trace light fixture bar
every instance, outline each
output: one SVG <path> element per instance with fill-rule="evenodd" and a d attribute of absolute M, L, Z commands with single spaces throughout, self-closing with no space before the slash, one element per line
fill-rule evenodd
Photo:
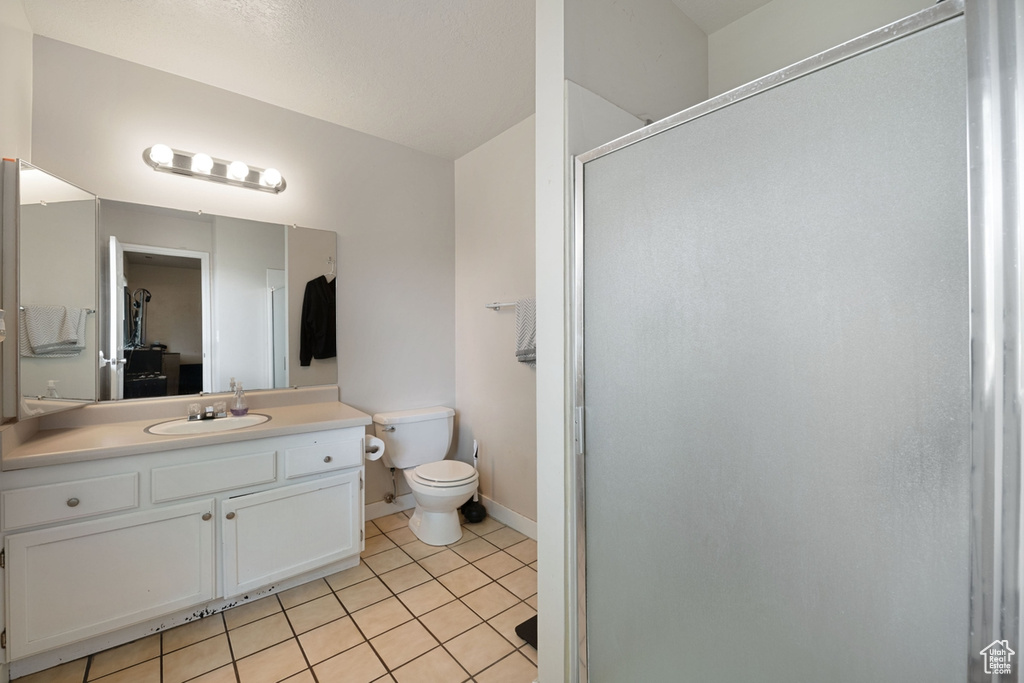
<path fill-rule="evenodd" d="M 230 161 L 211 157 L 205 154 L 189 152 L 170 148 L 165 145 L 158 144 L 143 150 L 143 161 L 155 170 L 189 176 L 206 180 L 278 194 L 286 189 L 286 183 L 280 172 L 272 168 L 264 169 L 252 166 L 239 161 Z"/>

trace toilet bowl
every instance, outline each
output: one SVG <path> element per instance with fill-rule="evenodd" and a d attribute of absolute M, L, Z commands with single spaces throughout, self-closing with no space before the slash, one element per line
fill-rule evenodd
<path fill-rule="evenodd" d="M 458 541 L 463 534 L 457 511 L 477 490 L 478 474 L 473 467 L 460 461 L 443 460 L 419 466 L 412 470 L 404 469 L 403 473 L 417 503 L 415 511 L 408 526 L 420 540 L 430 545 L 446 545 Z"/>
<path fill-rule="evenodd" d="M 454 410 L 443 406 L 374 414 L 373 419 L 376 435 L 386 443 L 381 460 L 388 467 L 401 469 L 416 502 L 416 508 L 408 526 L 419 540 L 429 545 L 439 546 L 454 543 L 462 537 L 462 531 L 457 509 L 472 496 L 477 487 L 478 473 L 474 467 L 460 461 L 444 459 L 451 444 L 454 416 Z"/>

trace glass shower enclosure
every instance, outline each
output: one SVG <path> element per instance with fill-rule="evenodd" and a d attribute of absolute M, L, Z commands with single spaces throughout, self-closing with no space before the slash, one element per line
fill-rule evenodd
<path fill-rule="evenodd" d="M 1010 546 L 1019 516 L 1019 405 L 1016 224 L 988 203 L 994 181 L 980 176 L 1000 116 L 984 119 L 1001 75 L 979 71 L 978 51 L 998 43 L 1000 3 L 944 3 L 595 150 L 576 159 L 574 304 L 577 531 L 573 679 L 585 681 L 838 681 L 842 682 L 1008 680 L 985 673 L 984 645 L 1000 638 L 1017 647 L 1016 545 Z"/>

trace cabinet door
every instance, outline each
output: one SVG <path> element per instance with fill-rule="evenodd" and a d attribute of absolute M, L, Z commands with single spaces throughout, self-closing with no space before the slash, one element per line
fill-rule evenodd
<path fill-rule="evenodd" d="M 209 601 L 215 596 L 213 499 L 166 508 L 10 535 L 6 539 L 8 614 L 8 645 L 11 659 L 16 659 Z"/>
<path fill-rule="evenodd" d="M 361 495 L 361 467 L 341 475 L 229 499 L 221 504 L 225 597 L 232 597 L 337 561 L 359 553 L 362 516 Z"/>

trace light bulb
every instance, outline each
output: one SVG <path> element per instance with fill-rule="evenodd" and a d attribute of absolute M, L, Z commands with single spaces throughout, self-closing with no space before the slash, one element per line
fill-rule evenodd
<path fill-rule="evenodd" d="M 228 168 L 228 176 L 237 180 L 245 180 L 249 173 L 249 167 L 244 162 L 238 161 L 233 161 Z"/>
<path fill-rule="evenodd" d="M 280 186 L 282 179 L 282 175 L 277 169 L 269 168 L 262 173 L 261 181 L 263 185 L 274 188 Z"/>
<path fill-rule="evenodd" d="M 166 165 L 171 163 L 174 155 L 172 149 L 166 145 L 162 144 L 156 144 L 151 147 L 149 155 L 151 161 L 159 165 Z"/>
<path fill-rule="evenodd" d="M 203 152 L 193 155 L 191 167 L 192 171 L 199 173 L 209 174 L 213 167 L 213 161 L 211 157 Z"/>

